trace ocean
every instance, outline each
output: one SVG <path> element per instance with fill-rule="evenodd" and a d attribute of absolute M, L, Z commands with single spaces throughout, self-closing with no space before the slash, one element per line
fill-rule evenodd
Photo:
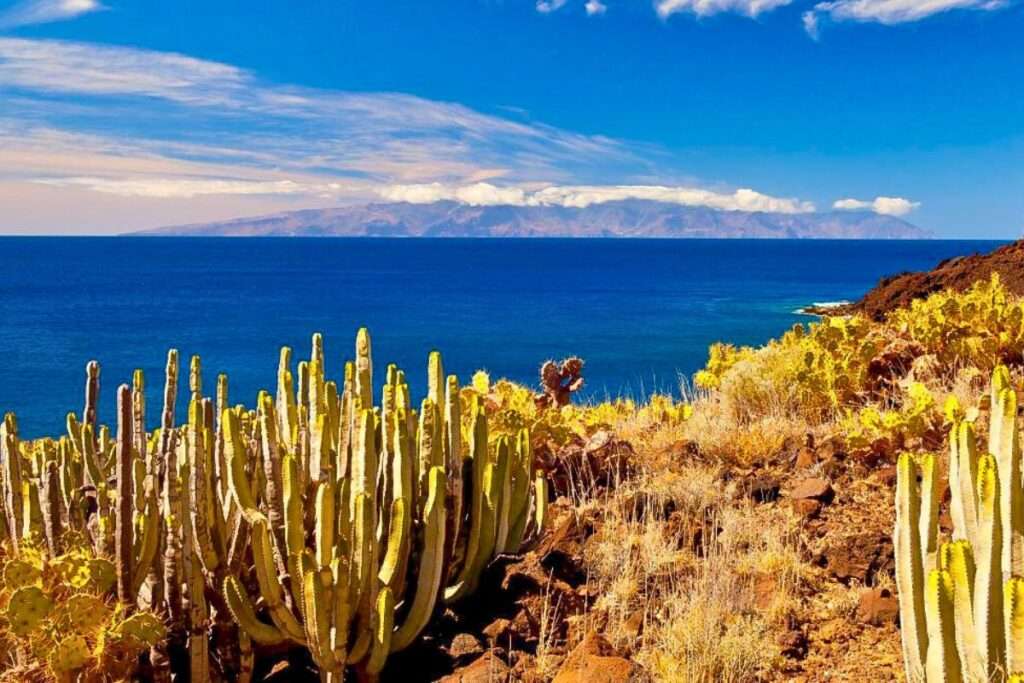
<path fill-rule="evenodd" d="M 101 362 L 101 421 L 114 421 L 114 389 L 140 367 L 147 373 L 148 423 L 158 422 L 166 349 L 179 348 L 185 377 L 190 354 L 202 356 L 205 393 L 212 393 L 217 373 L 228 373 L 231 401 L 252 405 L 259 388 L 274 389 L 279 347 L 290 344 L 297 360 L 308 356 L 311 333 L 324 333 L 328 375 L 339 379 L 344 360 L 351 357 L 357 327 L 370 328 L 377 372 L 393 361 L 407 371 L 415 397 L 424 392 L 426 355 L 432 348 L 442 350 L 446 369 L 467 382 L 476 368 L 533 385 L 541 361 L 577 354 L 586 360 L 587 397 L 644 396 L 654 391 L 680 392 L 681 383 L 703 365 L 710 342 L 760 344 L 798 322 L 814 320 L 796 310 L 811 303 L 855 299 L 887 274 L 931 268 L 943 258 L 996 248 L 1000 242 L 934 241 L 444 239 L 158 238 L 32 238 L 0 237 L 0 412 L 15 411 L 24 435 L 60 434 L 67 411 L 82 411 L 84 367 L 91 358 Z"/>

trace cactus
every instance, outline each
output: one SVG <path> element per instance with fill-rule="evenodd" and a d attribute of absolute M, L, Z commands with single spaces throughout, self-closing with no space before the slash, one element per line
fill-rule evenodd
<path fill-rule="evenodd" d="M 391 653 L 408 647 L 427 628 L 442 598 L 449 602 L 469 596 L 496 555 L 514 553 L 543 528 L 547 482 L 535 466 L 526 429 L 491 440 L 482 398 L 470 403 L 466 435 L 458 378 L 446 376 L 440 352 L 429 354 L 427 395 L 415 411 L 404 371 L 388 365 L 379 408 L 373 405 L 371 340 L 365 327 L 357 333 L 354 358 L 344 364 L 344 379 L 338 384 L 327 378 L 322 336 L 313 335 L 310 360 L 299 362 L 292 376 L 290 348 L 281 349 L 275 397 L 260 391 L 254 411 L 228 404 L 227 376 L 218 376 L 215 400 L 204 397 L 200 358 L 189 363 L 188 423 L 175 425 L 179 359 L 176 350 L 168 351 L 159 430 L 146 432 L 145 379 L 140 370 L 117 389 L 116 432 L 97 423 L 100 365 L 93 360 L 86 367 L 86 403 L 81 419 L 69 413 L 63 437 L 20 443 L 13 414 L 0 426 L 2 525 L 14 551 L 22 538 L 40 544 L 68 586 L 91 592 L 73 596 L 60 611 L 62 620 L 101 644 L 83 654 L 80 639 L 68 639 L 47 654 L 53 672 L 74 672 L 86 665 L 115 666 L 104 657 L 131 642 L 131 652 L 148 647 L 154 680 L 191 679 L 250 680 L 259 648 L 306 647 L 325 681 L 341 681 L 350 667 L 369 680 L 381 674 Z M 24 632 L 47 620 L 50 611 L 37 565 L 16 556 L 4 566 L 4 582 L 15 590 L 7 617 Z M 99 558 L 63 552 L 67 530 L 87 531 Z M 87 516 L 81 491 L 96 492 L 96 509 Z M 101 596 L 117 595 L 113 610 Z"/>
<path fill-rule="evenodd" d="M 897 519 L 894 534 L 904 659 L 908 681 L 984 681 L 1013 679 L 1024 667 L 1024 577 L 1018 575 L 1024 559 L 1021 469 L 1015 394 L 1005 367 L 997 366 L 991 383 L 989 445 L 992 455 L 978 456 L 973 424 L 953 401 L 946 408 L 950 417 L 948 470 L 951 494 L 952 540 L 939 546 L 937 468 L 934 455 L 922 455 L 917 461 L 908 453 L 899 458 L 896 500 Z"/>

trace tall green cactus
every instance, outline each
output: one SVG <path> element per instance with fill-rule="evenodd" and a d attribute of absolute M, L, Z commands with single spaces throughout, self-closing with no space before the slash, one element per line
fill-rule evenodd
<path fill-rule="evenodd" d="M 357 333 L 353 359 L 345 362 L 342 382 L 328 379 L 322 336 L 313 335 L 309 361 L 299 361 L 293 377 L 291 349 L 281 349 L 275 397 L 261 390 L 254 410 L 229 405 L 227 377 L 218 376 L 214 400 L 203 395 L 202 364 L 196 355 L 189 364 L 187 423 L 175 425 L 179 356 L 175 349 L 168 353 L 158 431 L 146 432 L 145 379 L 140 370 L 117 389 L 116 432 L 98 423 L 100 364 L 87 364 L 83 416 L 67 415 L 65 437 L 21 443 L 13 414 L 0 425 L 0 530 L 14 548 L 27 536 L 57 555 L 67 528 L 88 534 L 99 553 L 115 560 L 115 592 L 124 610 L 151 609 L 165 617 L 170 640 L 149 651 L 155 681 L 169 682 L 174 674 L 194 681 L 245 680 L 252 675 L 254 648 L 306 646 L 325 681 L 340 682 L 350 667 L 369 680 L 381 673 L 390 653 L 409 647 L 429 624 L 441 601 L 453 602 L 471 594 L 496 556 L 517 552 L 542 529 L 547 500 L 546 479 L 534 466 L 528 431 L 490 441 L 485 406 L 475 394 L 464 412 L 458 378 L 445 375 L 440 352 L 428 355 L 426 394 L 416 411 L 404 371 L 388 366 L 379 407 L 373 405 L 371 340 L 365 327 Z M 174 650 L 187 653 L 183 671 L 174 671 Z M 86 518 L 85 494 L 96 496 L 96 510 Z"/>
<path fill-rule="evenodd" d="M 1016 417 L 1017 399 L 1006 367 L 998 366 L 993 374 L 989 402 L 991 412 L 988 444 L 991 454 L 978 456 L 973 419 L 965 417 L 956 404 L 950 405 L 949 457 L 947 466 L 951 495 L 952 541 L 939 545 L 938 520 L 939 495 L 937 466 L 934 456 L 900 455 L 897 478 L 895 543 L 904 660 L 908 681 L 1002 681 L 1015 679 L 1024 668 L 1024 577 L 1020 576 L 1024 561 L 1024 494 L 1021 477 L 1021 454 Z"/>

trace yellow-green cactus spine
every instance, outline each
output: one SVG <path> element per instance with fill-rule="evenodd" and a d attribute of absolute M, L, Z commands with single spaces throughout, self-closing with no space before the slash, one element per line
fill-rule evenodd
<path fill-rule="evenodd" d="M 938 538 L 938 506 L 941 493 L 939 489 L 939 477 L 937 460 L 933 454 L 925 454 L 919 459 L 921 505 L 920 516 L 920 537 L 923 573 L 927 574 L 936 567 L 936 557 Z"/>
<path fill-rule="evenodd" d="M 896 507 L 896 524 L 894 534 L 894 545 L 896 561 L 896 583 L 899 596 L 902 647 L 907 679 L 912 682 L 924 680 L 924 667 L 928 647 L 924 608 L 924 580 L 920 534 L 920 519 L 921 505 L 917 482 L 917 468 L 912 456 L 908 452 L 899 456 L 897 468 Z"/>
<path fill-rule="evenodd" d="M 358 409 L 363 410 L 372 407 L 372 352 L 369 331 L 365 328 L 360 328 L 357 334 L 355 350 L 356 355 L 355 366 L 355 396 L 358 402 Z"/>
<path fill-rule="evenodd" d="M 927 682 L 932 683 L 959 683 L 962 679 L 961 669 L 954 631 L 953 602 L 953 580 L 947 571 L 935 569 L 930 572 L 927 580 L 925 606 L 928 637 L 928 646 L 926 668 Z"/>

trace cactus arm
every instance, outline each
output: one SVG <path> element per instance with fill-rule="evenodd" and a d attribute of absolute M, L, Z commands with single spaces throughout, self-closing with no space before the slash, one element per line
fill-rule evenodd
<path fill-rule="evenodd" d="M 475 590 L 482 572 L 491 558 L 494 549 L 497 526 L 497 507 L 499 502 L 501 482 L 497 480 L 495 463 L 487 463 L 484 468 L 481 487 L 483 494 L 482 508 L 479 520 L 478 544 L 474 554 L 468 555 L 459 578 L 454 585 L 446 590 L 445 601 L 451 603 L 461 599 Z"/>
<path fill-rule="evenodd" d="M 940 570 L 932 570 L 927 579 L 925 606 L 928 634 L 928 648 L 926 670 L 928 683 L 959 683 L 962 679 L 960 661 L 955 643 L 953 609 L 953 582 L 948 572 Z"/>
<path fill-rule="evenodd" d="M 262 518 L 255 518 L 251 524 L 251 535 L 254 567 L 261 594 L 274 624 L 286 637 L 300 644 L 306 643 L 302 627 L 284 603 L 282 588 L 278 582 L 270 535 L 267 521 Z"/>
<path fill-rule="evenodd" d="M 425 510 L 424 544 L 421 552 L 415 595 L 405 620 L 393 636 L 391 642 L 391 650 L 397 652 L 409 646 L 428 623 L 433 613 L 440 590 L 445 571 L 443 560 L 446 527 L 445 518 L 446 479 L 443 467 L 435 465 L 429 473 L 429 489 Z"/>
<path fill-rule="evenodd" d="M 284 642 L 285 638 L 279 629 L 258 619 L 251 601 L 236 577 L 230 575 L 225 578 L 223 591 L 226 603 L 232 615 L 241 628 L 256 642 L 263 645 L 274 645 Z"/>
<path fill-rule="evenodd" d="M 502 552 L 509 553 L 515 553 L 519 551 L 524 541 L 528 524 L 533 480 L 533 457 L 529 430 L 525 428 L 517 434 L 515 449 L 515 457 L 513 461 L 512 484 L 512 505 L 509 512 L 510 528 L 508 539 Z"/>
<path fill-rule="evenodd" d="M 975 551 L 974 617 L 980 661 L 987 677 L 996 676 L 1004 657 L 1004 631 L 1001 580 L 1001 555 L 1002 539 L 999 490 L 1000 486 L 995 458 L 989 454 L 979 458 L 977 487 L 979 507 L 978 535 Z"/>
<path fill-rule="evenodd" d="M 142 585 L 156 557 L 159 547 L 161 525 L 159 509 L 155 498 L 148 498 L 146 504 L 145 513 L 142 524 L 142 533 L 136 558 L 132 571 L 131 595 L 137 596 Z"/>
<path fill-rule="evenodd" d="M 304 572 L 302 581 L 303 585 L 304 611 L 306 615 L 305 628 L 307 644 L 316 664 L 324 671 L 335 671 L 341 664 L 334 659 L 334 653 L 330 640 L 331 620 L 332 612 L 318 572 L 311 570 Z"/>
<path fill-rule="evenodd" d="M 316 492 L 315 535 L 316 554 L 318 569 L 325 578 L 325 584 L 330 582 L 328 575 L 335 550 L 336 497 L 334 484 L 329 480 L 324 480 L 319 485 Z"/>
<path fill-rule="evenodd" d="M 97 408 L 99 396 L 99 385 L 100 367 L 97 361 L 93 360 L 87 363 L 86 368 L 86 377 L 85 394 L 82 423 L 91 427 L 95 436 L 97 427 Z"/>
<path fill-rule="evenodd" d="M 973 610 L 973 590 L 975 575 L 973 552 L 971 544 L 963 539 L 949 544 L 947 568 L 953 582 L 953 594 L 955 629 L 958 652 L 964 674 L 968 681 L 984 681 L 986 677 L 977 644 L 977 635 L 975 630 Z"/>
<path fill-rule="evenodd" d="M 204 400 L 193 398 L 189 408 L 189 462 L 190 470 L 189 491 L 191 524 L 195 554 L 205 570 L 212 573 L 219 561 L 213 547 L 210 525 L 210 511 L 208 471 L 209 461 L 205 419 Z"/>
<path fill-rule="evenodd" d="M 896 582 L 899 598 L 902 646 L 907 680 L 914 683 L 924 680 L 924 666 L 927 649 L 927 636 L 924 609 L 924 586 L 919 524 L 920 516 L 920 499 L 916 482 L 916 467 L 911 455 L 906 453 L 900 455 L 897 466 L 896 521 L 894 540 L 896 559 Z"/>
<path fill-rule="evenodd" d="M 958 426 L 955 436 L 951 433 L 950 437 L 951 441 L 955 438 L 957 442 L 957 460 L 958 470 L 956 478 L 958 495 L 954 493 L 953 498 L 958 501 L 962 516 L 962 528 L 954 530 L 956 537 L 970 539 L 975 538 L 977 534 L 978 505 L 976 488 L 978 455 L 975 434 L 973 426 L 970 422 L 962 421 Z M 950 474 L 951 486 L 954 477 Z"/>
<path fill-rule="evenodd" d="M 445 457 L 445 464 L 447 476 L 447 490 L 448 528 L 446 535 L 446 558 L 451 558 L 460 533 L 463 508 L 463 462 L 461 405 L 459 384 L 456 376 L 450 375 L 447 379 L 446 393 L 444 399 Z"/>
<path fill-rule="evenodd" d="M 49 553 L 51 558 L 56 558 L 61 552 L 63 530 L 61 522 L 61 512 L 62 504 L 60 488 L 60 475 L 57 462 L 51 460 L 44 471 L 41 489 L 43 494 L 42 507 L 44 532 Z"/>
<path fill-rule="evenodd" d="M 393 592 L 387 587 L 383 587 L 379 593 L 375 607 L 372 627 L 373 637 L 369 656 L 365 664 L 365 672 L 371 676 L 377 676 L 383 669 L 390 651 L 393 636 L 395 603 Z"/>
<path fill-rule="evenodd" d="M 24 509 L 23 498 L 22 458 L 18 446 L 16 422 L 12 413 L 7 413 L 4 418 L 3 424 L 0 428 L 0 447 L 3 461 L 5 490 L 4 495 L 4 502 L 7 518 L 8 529 L 13 549 L 17 554 L 23 526 Z"/>
<path fill-rule="evenodd" d="M 135 596 L 131 593 L 132 579 L 133 527 L 133 503 L 131 487 L 133 482 L 132 463 L 132 414 L 131 391 L 127 385 L 121 384 L 117 391 L 117 407 L 118 411 L 117 424 L 117 502 L 115 510 L 115 550 L 117 569 L 117 595 L 119 600 L 126 604 L 134 603 Z"/>
<path fill-rule="evenodd" d="M 1006 625 L 1006 670 L 1015 672 L 1024 671 L 1024 578 L 1018 577 L 1012 577 L 1004 586 L 1004 606 Z"/>
<path fill-rule="evenodd" d="M 369 332 L 365 327 L 358 329 L 355 348 L 356 357 L 355 364 L 355 397 L 357 401 L 357 409 L 364 410 L 372 407 L 372 352 Z"/>
<path fill-rule="evenodd" d="M 408 501 L 403 498 L 398 498 L 392 501 L 389 531 L 387 541 L 387 549 L 378 574 L 378 579 L 383 586 L 387 586 L 395 594 L 404 580 L 404 570 L 406 561 L 411 543 L 411 520 L 408 509 Z"/>
<path fill-rule="evenodd" d="M 299 470 L 299 460 L 294 456 L 289 454 L 284 456 L 282 463 L 282 483 L 285 511 L 285 527 L 284 531 L 288 570 L 291 579 L 290 583 L 293 604 L 299 608 L 301 614 L 304 610 L 304 604 L 301 598 L 302 580 L 301 558 L 306 548 L 305 537 L 303 502 L 301 490 L 301 476 Z"/>
<path fill-rule="evenodd" d="M 1022 509 L 1021 475 L 1021 453 L 1016 425 L 1017 402 L 1015 390 L 1008 386 L 1000 390 L 992 407 L 992 419 L 990 428 L 993 433 L 989 443 L 990 450 L 996 457 L 1000 486 L 1000 511 L 1003 540 L 1001 564 L 1003 580 L 1008 580 L 1013 575 L 1024 573 L 1024 513 Z"/>
<path fill-rule="evenodd" d="M 509 516 L 512 500 L 512 490 L 510 472 L 510 462 L 512 455 L 508 436 L 502 436 L 498 443 L 496 453 L 495 475 L 499 484 L 499 496 L 495 506 L 495 521 L 496 527 L 494 545 L 490 554 L 496 556 L 502 552 L 507 541 L 510 525 Z"/>
<path fill-rule="evenodd" d="M 480 546 L 485 504 L 484 475 L 488 463 L 487 450 L 487 426 L 486 417 L 478 399 L 474 399 L 471 412 L 470 453 L 471 478 L 470 487 L 469 529 L 462 567 L 453 585 L 446 590 L 445 597 L 446 602 L 452 601 L 468 592 L 470 576 L 473 570 L 471 566 L 475 561 Z"/>
<path fill-rule="evenodd" d="M 257 505 L 250 486 L 245 470 L 247 455 L 240 432 L 239 416 L 233 410 L 227 409 L 222 413 L 221 421 L 223 426 L 225 455 L 228 465 L 227 469 L 228 477 L 228 489 L 240 508 L 247 514 L 257 511 Z"/>
<path fill-rule="evenodd" d="M 282 460 L 276 419 L 273 402 L 268 394 L 262 391 L 258 399 L 260 425 L 262 438 L 263 466 L 266 479 L 265 499 L 269 524 L 273 539 L 273 553 L 278 575 L 287 573 L 287 552 L 284 535 L 284 510 L 282 476 Z"/>
<path fill-rule="evenodd" d="M 173 628 L 182 622 L 181 580 L 181 524 L 183 513 L 180 496 L 180 481 L 178 475 L 178 437 L 176 431 L 172 431 L 169 436 L 164 462 L 165 470 L 162 503 L 166 531 L 163 564 L 164 595 L 168 608 L 169 619 Z"/>
<path fill-rule="evenodd" d="M 923 573 L 927 576 L 937 566 L 936 557 L 938 538 L 938 505 L 940 496 L 937 460 L 933 454 L 924 454 L 919 461 L 919 469 L 921 476 L 920 488 L 921 506 L 920 512 L 919 531 L 921 548 Z"/>

